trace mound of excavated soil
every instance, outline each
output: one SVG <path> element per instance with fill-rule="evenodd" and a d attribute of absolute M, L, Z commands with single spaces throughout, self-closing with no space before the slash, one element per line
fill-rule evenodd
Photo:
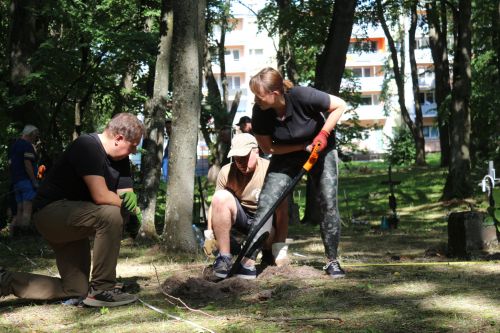
<path fill-rule="evenodd" d="M 241 295 L 239 294 L 247 293 L 256 288 L 254 281 L 243 280 L 238 278 L 233 278 L 227 279 L 217 282 L 209 281 L 201 277 L 174 276 L 166 279 L 162 285 L 163 290 L 170 295 L 181 298 L 185 297 L 190 299 L 207 300 L 216 300 Z"/>
<path fill-rule="evenodd" d="M 268 281 L 273 278 L 280 277 L 292 280 L 297 279 L 321 278 L 325 276 L 323 272 L 308 266 L 298 266 L 300 267 L 287 266 L 281 267 L 271 266 L 266 268 L 263 272 L 259 274 L 257 280 L 247 280 L 236 278 L 230 278 L 218 281 L 212 278 L 211 269 L 206 269 L 201 276 L 183 276 L 175 275 L 165 280 L 162 285 L 163 291 L 170 295 L 184 299 L 193 299 L 201 301 L 211 301 L 244 295 L 253 296 L 257 299 L 269 298 L 260 294 L 266 291 L 260 286 L 260 282 Z"/>

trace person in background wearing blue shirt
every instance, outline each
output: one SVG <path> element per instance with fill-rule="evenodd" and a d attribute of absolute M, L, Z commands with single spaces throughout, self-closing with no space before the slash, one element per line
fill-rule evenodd
<path fill-rule="evenodd" d="M 30 224 L 32 211 L 32 202 L 35 196 L 38 186 L 37 177 L 37 155 L 34 145 L 37 141 L 39 137 L 39 132 L 38 128 L 32 125 L 26 125 L 23 130 L 19 139 L 14 142 L 9 152 L 10 174 L 17 205 L 17 213 L 15 219 L 13 219 L 10 225 L 10 233 L 11 237 L 16 236 L 22 230 L 30 228 Z"/>

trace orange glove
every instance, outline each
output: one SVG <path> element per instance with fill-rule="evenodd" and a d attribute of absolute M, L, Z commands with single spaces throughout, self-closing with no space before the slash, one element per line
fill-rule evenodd
<path fill-rule="evenodd" d="M 323 151 L 327 146 L 328 145 L 328 141 L 327 141 L 330 134 L 326 131 L 325 130 L 321 130 L 313 140 L 312 146 L 313 145 L 314 147 L 318 142 L 320 145 L 317 152 L 319 152 Z"/>

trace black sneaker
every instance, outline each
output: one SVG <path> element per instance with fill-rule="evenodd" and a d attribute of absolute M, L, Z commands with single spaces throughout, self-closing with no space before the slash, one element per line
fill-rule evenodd
<path fill-rule="evenodd" d="M 222 255 L 218 255 L 214 262 L 213 267 L 213 275 L 219 278 L 226 278 L 232 266 L 232 257 Z"/>
<path fill-rule="evenodd" d="M 91 287 L 89 292 L 87 296 L 83 301 L 85 305 L 93 307 L 112 307 L 124 305 L 134 302 L 138 299 L 136 295 L 132 295 L 124 292 L 120 288 L 116 288 L 109 290 L 97 290 Z"/>
<path fill-rule="evenodd" d="M 333 278 L 344 278 L 345 276 L 345 272 L 341 267 L 338 261 L 336 260 L 332 260 L 325 266 L 323 268 L 328 275 Z"/>
<path fill-rule="evenodd" d="M 256 279 L 257 273 L 255 266 L 250 267 L 252 268 L 247 268 L 240 264 L 240 266 L 235 275 L 236 277 L 244 279 Z"/>

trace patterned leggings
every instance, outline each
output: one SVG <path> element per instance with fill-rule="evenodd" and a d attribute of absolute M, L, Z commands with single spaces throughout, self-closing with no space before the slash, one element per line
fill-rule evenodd
<path fill-rule="evenodd" d="M 316 164 L 310 172 L 312 179 L 315 191 L 314 197 L 317 201 L 320 212 L 320 228 L 326 256 L 330 260 L 336 259 L 341 230 L 340 215 L 338 209 L 338 200 L 337 196 L 338 188 L 338 158 L 337 151 L 332 148 L 327 148 L 321 155 Z M 298 152 L 284 155 L 276 155 L 272 157 L 264 185 L 259 197 L 258 206 L 254 220 L 259 221 L 278 198 L 293 178 L 301 169 L 308 156 L 307 153 Z M 259 238 L 262 233 L 271 231 L 272 223 L 266 223 L 260 230 L 254 238 L 253 242 Z M 253 258 L 257 255 L 254 252 Z"/>

